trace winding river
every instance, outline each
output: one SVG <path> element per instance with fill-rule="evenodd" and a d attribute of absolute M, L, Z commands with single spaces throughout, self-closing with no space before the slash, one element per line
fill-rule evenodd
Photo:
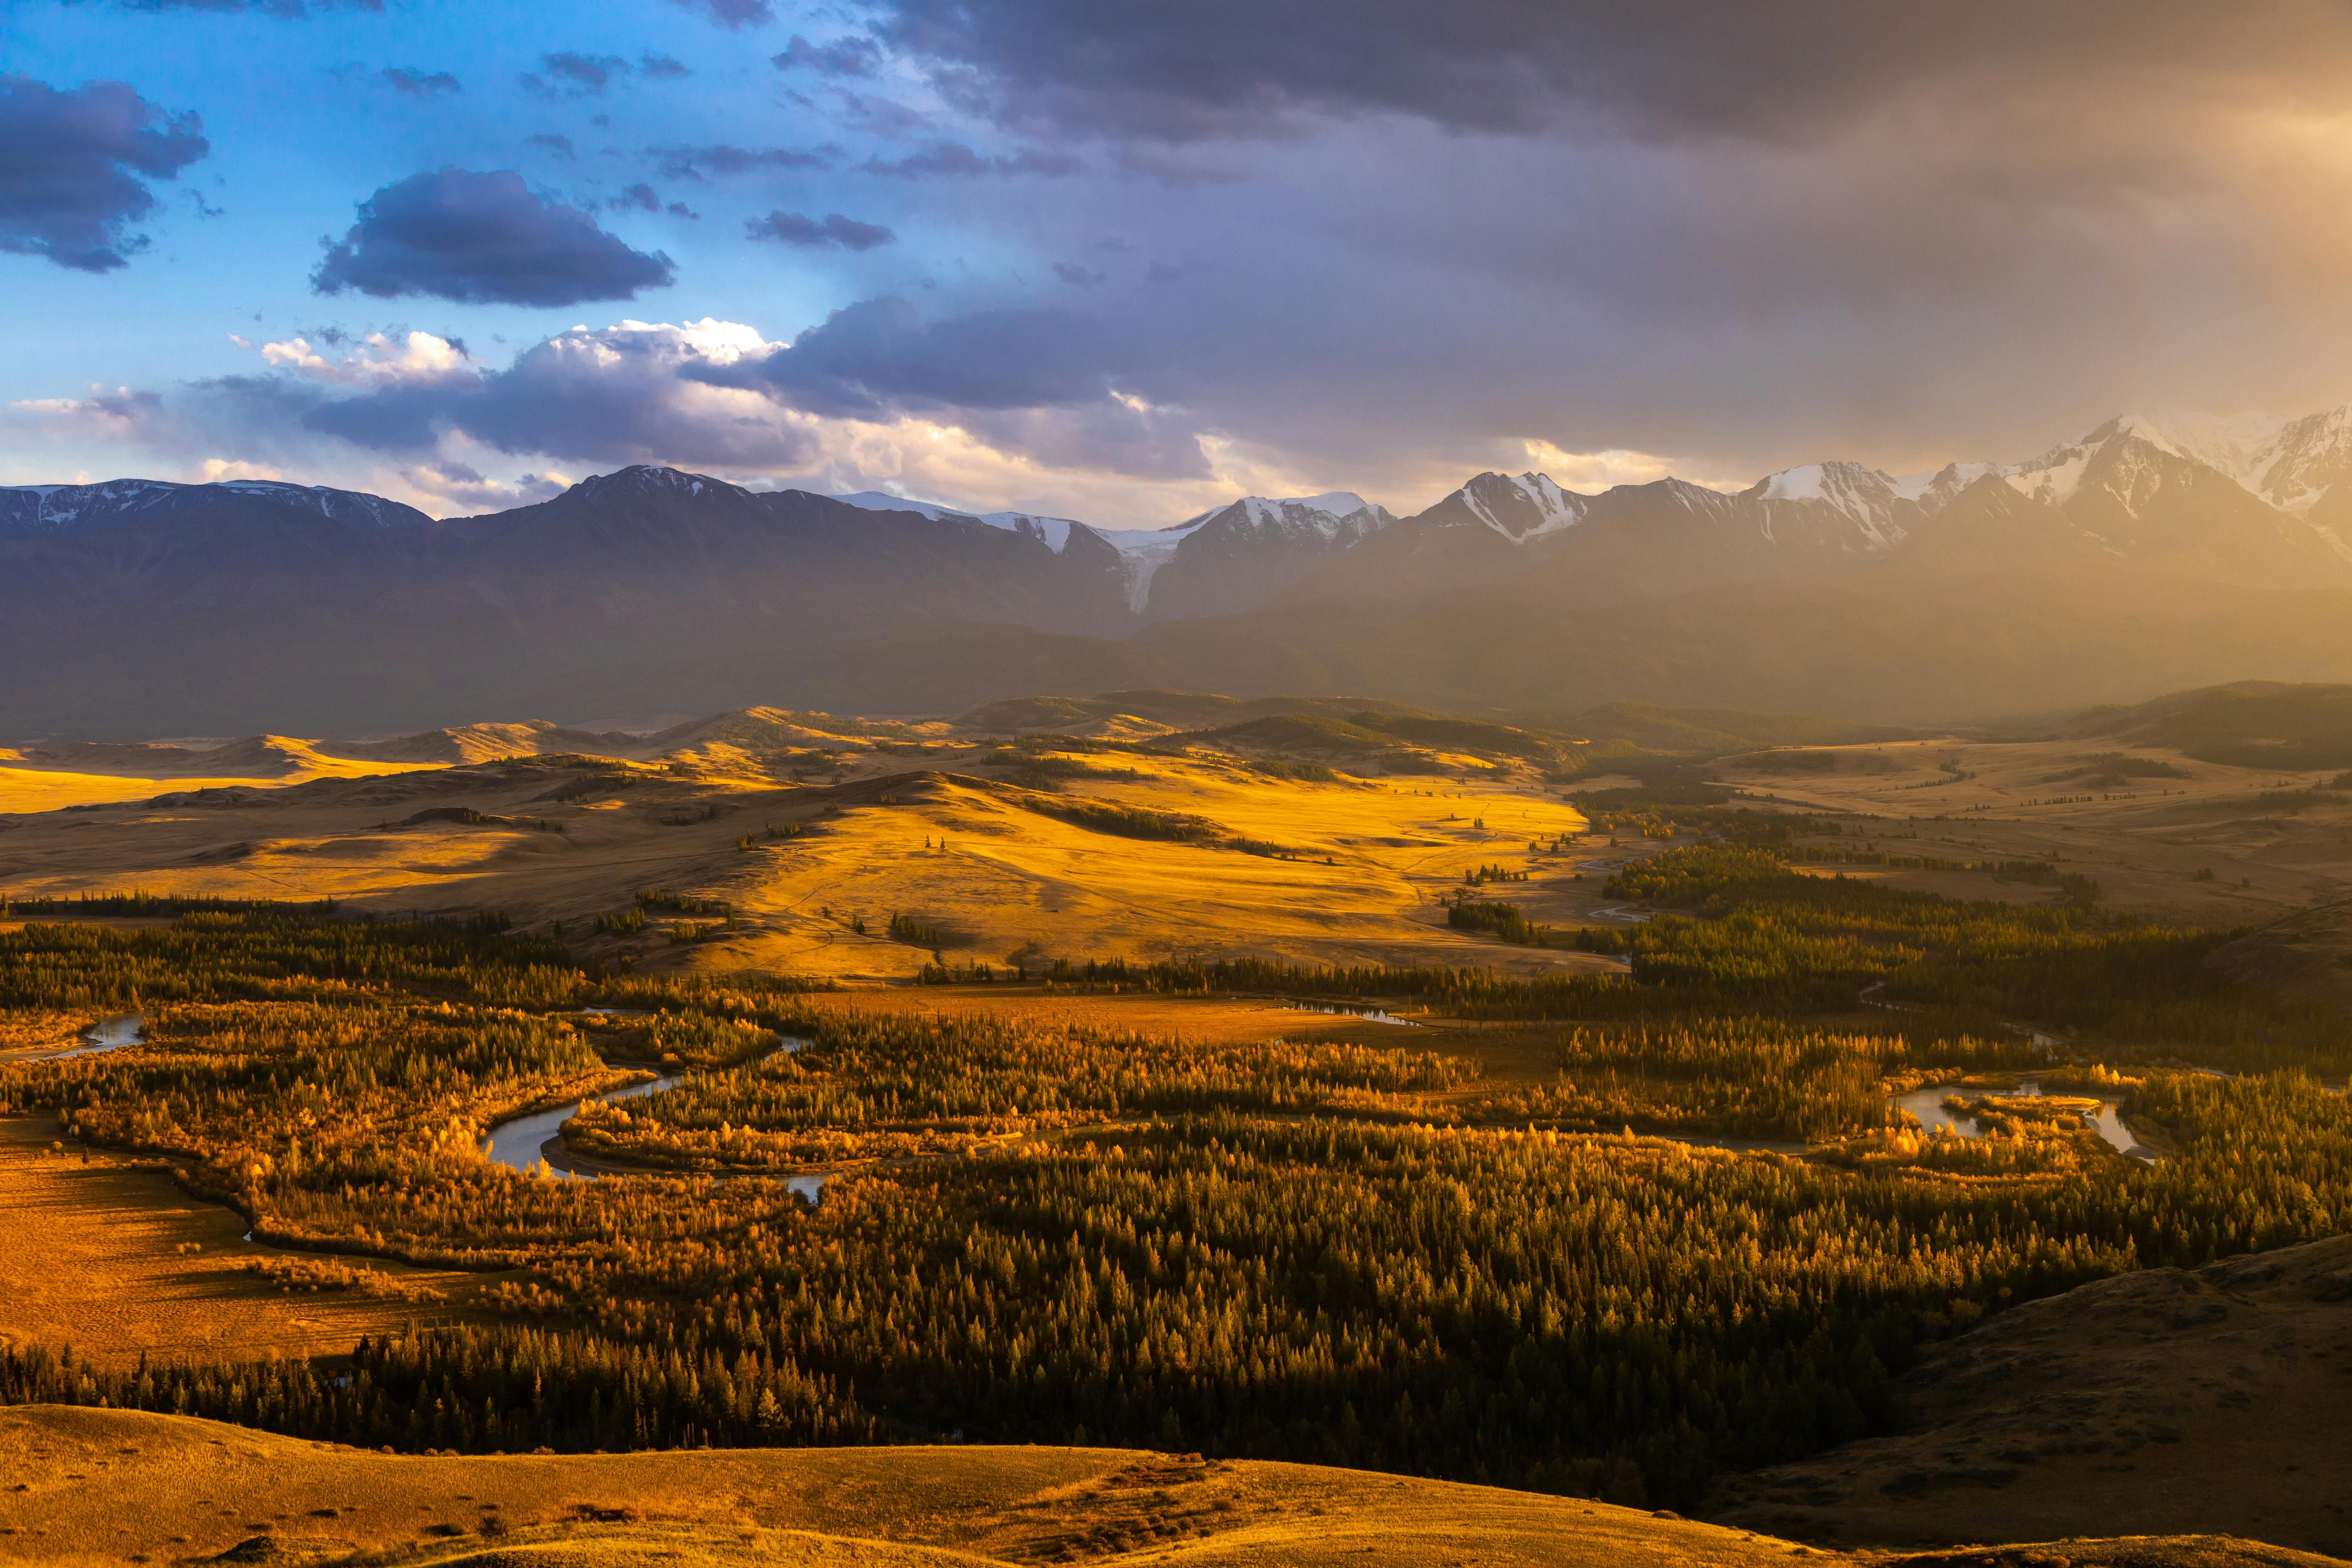
<path fill-rule="evenodd" d="M 560 1129 L 588 1103 L 610 1103 L 656 1094 L 676 1086 L 682 1074 L 661 1074 L 650 1080 L 620 1088 L 576 1103 L 520 1115 L 493 1124 L 481 1148 L 486 1158 L 527 1174 L 536 1172 L 559 1179 L 572 1180 L 627 1175 L 687 1176 L 708 1173 L 721 1179 L 777 1180 L 813 1205 L 819 1201 L 824 1184 L 835 1173 L 782 1175 L 754 1172 L 698 1173 L 683 1172 L 598 1160 L 572 1152 L 562 1142 Z M 782 1037 L 768 1051 L 751 1061 L 797 1050 L 808 1042 L 800 1037 Z M 603 1016 L 642 1016 L 613 1010 L 591 1009 Z"/>

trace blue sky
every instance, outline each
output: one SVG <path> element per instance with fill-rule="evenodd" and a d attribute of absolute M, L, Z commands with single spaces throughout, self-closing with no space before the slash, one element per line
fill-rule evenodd
<path fill-rule="evenodd" d="M 601 5 L 12 0 L 0 16 L 0 481 L 264 473 L 378 490 L 446 514 L 505 506 L 630 460 L 670 461 L 755 484 L 898 491 L 1136 525 L 1168 522 L 1232 495 L 1349 489 L 1411 510 L 1482 468 L 1543 468 L 1577 489 L 1673 472 L 1717 484 L 1833 456 L 1903 468 L 2027 455 L 2128 405 L 2303 412 L 2348 396 L 2347 27 L 2313 6 L 2074 8 L 1806 5 L 1758 31 L 1752 6 L 1204 1 L 1108 10 L 1067 0 L 795 6 L 783 0 L 630 0 Z M 153 205 L 132 212 L 85 121 L 125 104 L 204 154 L 129 177 Z M 121 266 L 75 264 L 60 236 L 110 211 Z M 7 174 L 39 153 L 84 184 L 68 190 Z"/>

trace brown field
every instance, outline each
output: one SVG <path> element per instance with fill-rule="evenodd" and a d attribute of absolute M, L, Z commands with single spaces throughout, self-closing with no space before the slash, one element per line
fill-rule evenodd
<path fill-rule="evenodd" d="M 240 1240 L 247 1223 L 232 1210 L 188 1197 L 163 1173 L 108 1154 L 51 1153 L 57 1130 L 46 1118 L 1 1120 L 0 1123 L 0 1345 L 70 1346 L 78 1358 L 120 1367 L 147 1357 L 233 1359 L 348 1352 L 360 1335 L 445 1318 L 462 1305 L 488 1277 L 415 1270 L 395 1263 L 373 1264 L 387 1279 L 443 1294 L 442 1303 L 354 1290 L 287 1293 L 243 1267 L 252 1260 L 305 1258 Z"/>
<path fill-rule="evenodd" d="M 0 1494 L 0 1559 L 64 1564 L 205 1561 L 257 1540 L 226 1561 L 331 1562 L 363 1552 L 375 1561 L 478 1564 L 478 1568 L 619 1568 L 625 1564 L 946 1565 L 1065 1562 L 1242 1565 L 1405 1564 L 1412 1568 L 1567 1563 L 1624 1568 L 1740 1568 L 1800 1557 L 1857 1561 L 1748 1531 L 1576 1500 L 1315 1467 L 1087 1448 L 992 1447 L 698 1451 L 605 1456 L 390 1457 L 180 1417 L 50 1405 L 0 1410 L 0 1469 L 16 1479 Z M 2222 1537 L 2066 1543 L 2056 1550 L 2083 1568 L 2322 1568 L 2329 1560 Z M 2050 1561 L 2044 1551 L 2004 1547 L 1970 1554 L 1968 1563 L 2013 1568 Z"/>

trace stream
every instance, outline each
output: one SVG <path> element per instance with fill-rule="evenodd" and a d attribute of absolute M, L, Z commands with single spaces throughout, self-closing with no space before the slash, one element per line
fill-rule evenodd
<path fill-rule="evenodd" d="M 54 1060 L 100 1053 L 142 1043 L 145 1015 L 134 1012 L 106 1017 L 86 1029 L 80 1037 L 84 1043 L 76 1047 L 43 1053 L 34 1058 L 18 1059 Z"/>

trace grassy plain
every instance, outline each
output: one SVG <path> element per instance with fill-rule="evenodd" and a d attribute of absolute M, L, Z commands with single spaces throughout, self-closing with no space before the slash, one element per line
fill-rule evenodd
<path fill-rule="evenodd" d="M 291 1236 L 353 1250 L 520 1267 L 513 1276 L 428 1277 L 462 1326 L 290 1372 L 211 1369 L 181 1407 L 238 1415 L 235 1379 L 271 1388 L 268 1425 L 405 1447 L 942 1438 L 958 1428 L 1076 1448 L 932 1450 L 921 1486 L 877 1453 L 396 1459 L 238 1433 L 279 1472 L 331 1458 L 350 1495 L 253 1508 L 209 1469 L 210 1528 L 302 1532 L 476 1562 L 842 1560 L 898 1552 L 1038 1560 L 1747 1562 L 1795 1548 L 1593 1504 L 1240 1461 L 1114 1483 L 1101 1439 L 1442 1472 L 1686 1505 L 1712 1477 L 1892 1428 L 1889 1373 L 1980 1312 L 2163 1257 L 2189 1263 L 2323 1233 L 2343 1209 L 2339 1105 L 2303 1079 L 2097 1079 L 2170 1118 L 2163 1167 L 2134 1166 L 2072 1120 L 1924 1142 L 1886 1121 L 1886 1088 L 2033 1061 L 2013 1021 L 2057 1012 L 2114 1043 L 2254 1052 L 2218 1015 L 2340 1073 L 2344 1031 L 2215 977 L 2217 942 L 2102 911 L 2234 924 L 2341 894 L 2326 837 L 2352 834 L 2352 795 L 2168 752 L 2107 784 L 2086 742 L 1886 744 L 1717 763 L 1752 805 L 1805 813 L 1799 870 L 2005 905 L 2060 905 L 2055 876 L 1884 865 L 1883 856 L 2042 862 L 2101 884 L 2097 907 L 1947 906 L 1790 879 L 1769 849 L 1707 848 L 1603 883 L 1629 861 L 1754 823 L 1587 795 L 1515 753 L 1431 751 L 1355 771 L 1133 727 L 1013 744 L 950 725 L 884 739 L 751 717 L 634 758 L 531 753 L 359 776 L 279 774 L 81 811 L 0 816 L 0 888 L 15 897 L 105 889 L 341 900 L 343 914 L 503 909 L 531 943 L 471 927 L 466 963 L 418 971 L 386 949 L 425 930 L 332 923 L 312 939 L 222 916 L 110 945 L 26 932 L 26 1008 L 0 1026 L 20 1056 L 70 1037 L 72 994 L 113 1005 L 233 940 L 246 956 L 158 1011 L 156 1043 L 110 1058 L 8 1069 L 7 1087 L 107 1143 L 199 1151 L 205 1181 Z M 0 1320 L 17 1337 L 121 1368 L 142 1350 L 215 1359 L 338 1352 L 441 1304 L 278 1289 L 163 1177 L 39 1155 L 41 1120 L 0 1144 L 0 1202 L 33 1218 L 0 1246 Z M 1244 959 L 1499 970 L 1518 988 L 1481 1024 L 1402 1001 L 1410 1028 L 1257 998 L 1048 988 L 1051 962 Z M 2099 1532 L 2108 1516 L 2048 1508 L 2004 1526 L 1976 1436 L 1916 1434 L 1925 1457 L 1812 1484 L 1876 1540 Z M 681 1182 L 536 1183 L 478 1158 L 486 1122 L 594 1078 L 595 1057 L 711 1067 L 669 1092 L 575 1120 L 617 1159 L 704 1173 Z M 1515 945 L 1445 924 L 1444 900 L 1469 891 L 1614 952 Z M 2245 1549 L 2070 1543 L 2017 1563 L 2244 1561 Z M 1760 1155 L 1620 1138 L 1625 1127 L 1780 1141 Z M 846 1168 L 814 1209 L 744 1172 Z M 1262 990 L 1377 997 L 1394 976 L 1270 980 Z M 576 1034 L 583 1002 L 670 1014 Z M 1913 1493 L 1951 1503 L 1908 1536 L 1887 1525 Z M 842 984 L 816 995 L 753 983 L 754 970 Z M 32 1368 L 11 1398 L 72 1397 Z M 802 1051 L 752 1061 L 772 1033 L 803 1033 Z M 494 1500 L 510 1532 L 484 1542 L 478 1504 Z M 966 984 L 903 984 L 944 963 Z M 2167 1514 L 2163 1530 L 2242 1516 Z"/>
<path fill-rule="evenodd" d="M 164 1173 L 100 1151 L 51 1151 L 61 1131 L 51 1118 L 0 1120 L 0 1346 L 71 1347 L 78 1360 L 117 1368 L 152 1359 L 247 1358 L 343 1353 L 361 1334 L 397 1331 L 404 1321 L 446 1320 L 488 1282 L 488 1277 L 413 1269 L 393 1262 L 373 1262 L 383 1289 L 285 1290 L 254 1268 L 266 1261 L 304 1268 L 313 1260 L 241 1240 L 247 1223 L 233 1210 L 187 1195 Z"/>

